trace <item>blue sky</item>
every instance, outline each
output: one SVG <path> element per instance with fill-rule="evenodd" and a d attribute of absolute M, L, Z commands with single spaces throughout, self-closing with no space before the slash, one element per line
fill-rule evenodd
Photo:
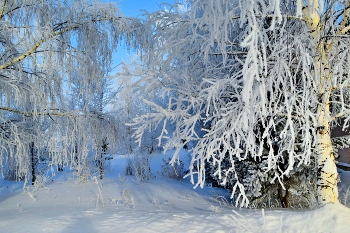
<path fill-rule="evenodd" d="M 170 0 L 121 0 L 115 0 L 112 2 L 117 2 L 122 11 L 125 15 L 130 16 L 136 17 L 143 13 L 139 10 L 143 9 L 148 11 L 151 12 L 155 11 L 159 9 L 161 4 L 167 2 L 174 2 Z"/>
<path fill-rule="evenodd" d="M 106 2 L 116 2 L 117 4 L 120 8 L 124 15 L 134 17 L 142 17 L 143 12 L 140 10 L 145 10 L 149 12 L 153 12 L 160 9 L 162 3 L 172 3 L 175 1 L 173 0 L 103 0 Z M 123 61 L 127 61 L 128 59 L 128 52 L 123 46 L 119 46 L 118 50 L 113 57 L 114 62 L 113 63 L 113 67 L 117 66 L 119 64 Z M 110 75 L 114 75 L 117 70 L 118 69 L 113 69 Z"/>

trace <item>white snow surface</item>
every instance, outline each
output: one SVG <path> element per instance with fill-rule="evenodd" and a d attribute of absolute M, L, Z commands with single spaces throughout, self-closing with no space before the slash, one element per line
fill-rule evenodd
<path fill-rule="evenodd" d="M 228 193 L 224 190 L 208 187 L 194 189 L 187 179 L 181 181 L 168 179 L 160 174 L 162 160 L 164 155 L 153 156 L 151 163 L 153 178 L 147 183 L 138 184 L 134 176 L 125 176 L 124 172 L 127 156 L 115 155 L 111 163 L 111 168 L 103 180 L 95 179 L 83 184 L 76 184 L 70 177 L 73 173 L 67 169 L 63 172 L 56 172 L 56 176 L 49 179 L 46 186 L 33 191 L 23 191 L 23 182 L 13 182 L 0 180 L 0 232 L 18 233 L 57 232 L 101 232 L 105 233 L 114 232 L 243 232 L 350 232 L 350 209 L 340 204 L 328 205 L 315 210 L 273 209 L 242 209 L 233 207 L 224 202 L 222 197 L 229 197 Z M 350 178 L 350 171 L 341 171 L 341 178 L 340 189 L 343 196 L 349 192 Z M 125 183 L 121 182 L 119 175 L 128 179 Z"/>

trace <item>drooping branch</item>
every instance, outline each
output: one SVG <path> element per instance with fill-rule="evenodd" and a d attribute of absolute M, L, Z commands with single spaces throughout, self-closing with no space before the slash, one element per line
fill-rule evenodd
<path fill-rule="evenodd" d="M 27 116 L 60 116 L 62 117 L 73 116 L 73 114 L 62 113 L 52 112 L 53 113 L 45 112 L 26 112 L 22 111 L 7 107 L 1 107 L 0 105 L 0 110 L 6 111 L 22 115 Z"/>
<path fill-rule="evenodd" d="M 26 52 L 10 61 L 0 66 L 0 70 L 6 69 L 7 68 L 23 60 L 27 57 L 31 55 L 44 43 L 52 38 L 65 33 L 71 31 L 80 27 L 91 22 L 97 22 L 110 20 L 110 18 L 101 18 L 99 19 L 95 19 L 78 24 L 73 25 L 69 27 L 62 29 L 45 38 L 40 39 L 34 46 Z M 115 18 L 118 20 L 122 19 L 122 17 L 117 17 L 119 18 Z"/>
<path fill-rule="evenodd" d="M 32 111 L 33 112 L 28 112 L 22 111 L 7 107 L 4 107 L 0 106 L 0 110 L 6 111 L 18 114 L 25 116 L 46 116 L 53 117 L 51 116 L 64 117 L 72 117 L 79 116 L 90 117 L 94 117 L 98 119 L 103 120 L 104 118 L 98 113 L 94 111 L 85 112 L 79 111 L 74 111 L 70 110 L 69 112 L 55 112 L 53 111 L 57 111 L 60 109 L 50 109 L 48 110 L 53 112 L 36 112 Z"/>

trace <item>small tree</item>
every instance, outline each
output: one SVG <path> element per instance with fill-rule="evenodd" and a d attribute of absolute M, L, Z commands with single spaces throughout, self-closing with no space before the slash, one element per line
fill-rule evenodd
<path fill-rule="evenodd" d="M 135 117 L 154 113 L 155 111 L 153 107 L 144 102 L 148 94 L 143 91 L 145 86 L 138 82 L 133 75 L 138 75 L 138 72 L 126 70 L 126 72 L 120 71 L 117 76 L 121 77 L 119 86 L 120 88 L 120 92 L 118 92 L 117 99 L 114 104 L 114 114 L 118 115 L 118 131 L 120 132 L 120 136 L 118 140 L 118 152 L 123 153 L 132 154 L 140 152 L 145 155 L 150 154 L 157 150 L 161 150 L 164 145 L 164 140 L 159 140 L 159 134 L 161 131 L 162 124 L 156 123 L 152 123 L 148 125 L 143 129 L 144 139 L 135 142 L 133 137 L 134 131 L 131 123 Z M 153 92 L 150 98 L 161 106 L 165 106 L 165 101 L 161 97 L 160 92 Z M 123 64 L 125 69 L 127 69 L 125 64 Z M 171 129 L 171 124 L 167 126 Z"/>

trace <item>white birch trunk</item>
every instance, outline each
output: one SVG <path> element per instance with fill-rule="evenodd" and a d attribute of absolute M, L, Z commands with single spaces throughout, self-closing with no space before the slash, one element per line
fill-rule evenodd
<path fill-rule="evenodd" d="M 319 12 L 320 12 L 318 0 L 309 0 L 308 5 L 304 8 L 303 15 L 308 27 L 311 31 L 312 36 L 314 41 L 316 54 L 315 59 L 315 80 L 317 80 L 317 75 L 319 75 L 318 91 L 319 97 L 319 103 L 317 111 L 316 146 L 315 151 L 317 167 L 317 189 L 318 203 L 321 205 L 338 202 L 338 190 L 337 186 L 338 178 L 333 148 L 330 135 L 330 119 L 331 119 L 329 102 L 330 96 L 331 78 L 329 70 L 330 66 L 327 57 L 327 52 L 331 49 L 329 44 L 324 44 L 321 39 L 321 22 Z"/>
<path fill-rule="evenodd" d="M 318 203 L 321 205 L 330 203 L 334 203 L 338 202 L 338 187 L 337 189 L 338 176 L 333 148 L 331 141 L 330 132 L 329 111 L 329 104 L 328 99 L 325 105 L 319 105 L 319 111 L 315 151 L 316 155 L 317 169 L 317 189 Z"/>

